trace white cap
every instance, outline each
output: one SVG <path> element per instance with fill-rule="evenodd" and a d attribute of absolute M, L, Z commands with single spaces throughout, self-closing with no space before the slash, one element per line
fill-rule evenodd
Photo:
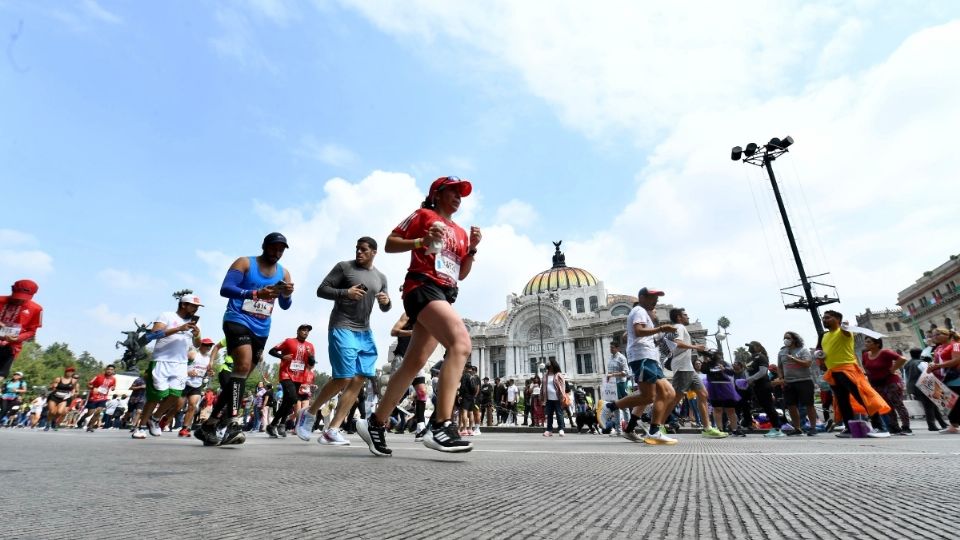
<path fill-rule="evenodd" d="M 192 294 L 187 294 L 183 296 L 178 300 L 182 303 L 186 303 L 193 304 L 198 306 L 203 307 L 203 305 L 200 300 L 199 296 Z"/>

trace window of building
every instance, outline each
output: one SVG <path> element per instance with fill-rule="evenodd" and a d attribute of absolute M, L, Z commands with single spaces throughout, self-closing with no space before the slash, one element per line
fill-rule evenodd
<path fill-rule="evenodd" d="M 505 357 L 504 359 L 492 360 L 491 363 L 492 378 L 496 378 L 498 377 L 502 378 L 506 376 L 506 362 Z"/>
<path fill-rule="evenodd" d="M 599 307 L 598 302 L 598 297 L 596 296 L 591 296 L 589 299 L 589 303 L 591 312 L 597 312 Z"/>
<path fill-rule="evenodd" d="M 566 310 L 571 311 L 571 303 L 569 299 L 562 301 L 562 304 Z"/>
<path fill-rule="evenodd" d="M 594 369 L 592 357 L 592 354 L 588 353 L 576 354 L 577 362 L 577 374 L 589 374 L 594 373 Z"/>
<path fill-rule="evenodd" d="M 957 290 L 957 286 L 954 280 L 952 280 L 947 283 L 948 292 L 956 292 Z"/>
<path fill-rule="evenodd" d="M 885 324 L 887 331 L 893 331 L 893 327 L 892 323 L 889 323 L 889 322 Z"/>
<path fill-rule="evenodd" d="M 630 310 L 627 306 L 619 305 L 614 308 L 610 313 L 614 316 L 625 316 L 629 314 Z"/>
<path fill-rule="evenodd" d="M 936 301 L 938 301 L 942 300 L 942 295 L 939 289 L 940 288 L 936 288 L 932 293 L 933 296 Z"/>
<path fill-rule="evenodd" d="M 895 331 L 899 331 L 901 330 L 901 326 L 900 323 L 896 322 L 894 324 L 893 322 L 894 330 Z"/>
<path fill-rule="evenodd" d="M 531 357 L 529 359 L 528 372 L 533 373 L 538 373 L 538 368 L 539 360 L 540 359 Z"/>
<path fill-rule="evenodd" d="M 577 298 L 576 301 L 576 312 L 579 313 L 584 313 L 585 311 L 585 306 L 584 299 L 582 298 Z"/>
<path fill-rule="evenodd" d="M 944 321 L 945 327 L 948 329 L 953 329 L 952 322 L 951 318 L 947 317 Z"/>

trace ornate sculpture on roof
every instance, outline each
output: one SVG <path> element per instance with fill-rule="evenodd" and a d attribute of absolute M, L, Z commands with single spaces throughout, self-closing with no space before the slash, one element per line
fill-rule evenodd
<path fill-rule="evenodd" d="M 560 250 L 560 246 L 562 243 L 562 241 L 552 242 L 555 247 L 555 252 L 553 256 L 553 268 L 557 268 L 566 267 L 565 260 L 565 256 Z"/>

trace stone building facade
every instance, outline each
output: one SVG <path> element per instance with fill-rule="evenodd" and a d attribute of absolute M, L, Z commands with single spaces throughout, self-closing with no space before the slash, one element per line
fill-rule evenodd
<path fill-rule="evenodd" d="M 868 308 L 864 313 L 856 315 L 857 326 L 871 329 L 884 334 L 883 343 L 885 348 L 903 351 L 905 355 L 910 348 L 921 347 L 920 340 L 910 324 L 905 321 L 903 311 L 899 309 L 890 309 L 872 310 Z M 858 339 L 858 350 L 860 344 Z"/>
<path fill-rule="evenodd" d="M 903 311 L 903 322 L 911 327 L 918 339 L 933 327 L 943 327 L 955 329 L 960 321 L 960 255 L 951 255 L 947 261 L 933 270 L 926 272 L 912 285 L 898 293 L 898 304 Z"/>

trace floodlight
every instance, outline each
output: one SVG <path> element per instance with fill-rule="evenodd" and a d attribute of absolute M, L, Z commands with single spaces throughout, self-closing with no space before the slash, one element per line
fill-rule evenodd
<path fill-rule="evenodd" d="M 785 149 L 792 145 L 794 143 L 794 139 L 790 136 L 787 136 L 781 140 L 781 148 Z"/>
<path fill-rule="evenodd" d="M 731 155 L 731 159 L 734 161 L 739 161 L 741 158 L 743 151 L 741 147 L 739 146 L 735 146 L 732 150 Z"/>
<path fill-rule="evenodd" d="M 748 158 L 753 156 L 756 152 L 758 145 L 754 143 L 749 143 L 744 150 L 744 153 Z"/>

